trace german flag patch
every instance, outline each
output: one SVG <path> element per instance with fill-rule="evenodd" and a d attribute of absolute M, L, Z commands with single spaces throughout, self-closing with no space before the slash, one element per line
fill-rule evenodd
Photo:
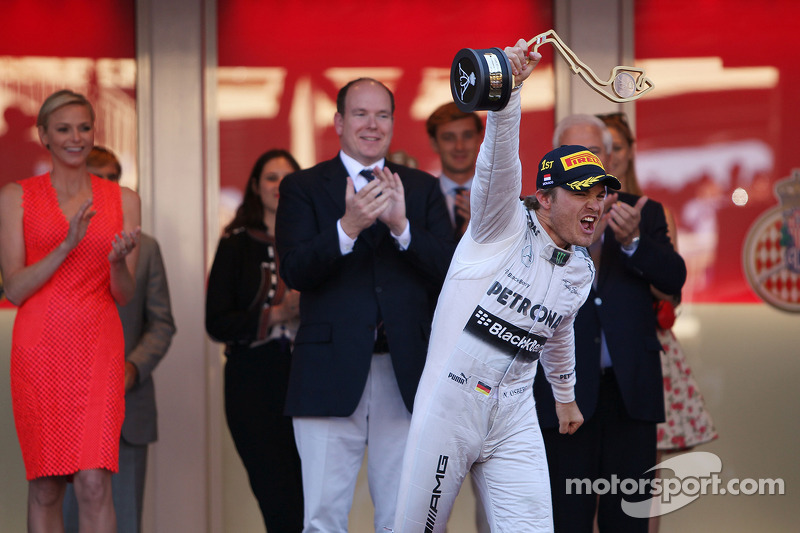
<path fill-rule="evenodd" d="M 478 381 L 477 386 L 476 384 L 475 390 L 487 396 L 489 396 L 492 388 L 481 381 Z"/>

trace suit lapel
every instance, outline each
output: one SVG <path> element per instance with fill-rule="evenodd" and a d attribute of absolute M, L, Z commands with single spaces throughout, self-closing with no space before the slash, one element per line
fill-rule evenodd
<path fill-rule="evenodd" d="M 347 172 L 338 154 L 334 159 L 328 161 L 323 170 L 322 178 L 322 188 L 329 196 L 334 203 L 338 212 L 344 214 L 346 208 L 345 197 Z"/>

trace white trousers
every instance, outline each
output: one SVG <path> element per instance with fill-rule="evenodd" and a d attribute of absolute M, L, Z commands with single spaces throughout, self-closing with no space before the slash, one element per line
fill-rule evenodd
<path fill-rule="evenodd" d="M 425 388 L 425 378 L 417 394 L 398 496 L 394 533 L 444 532 L 454 502 L 467 473 L 471 472 L 478 502 L 483 502 L 489 527 L 492 532 L 551 532 L 553 528 L 548 467 L 531 388 L 536 364 L 514 360 L 505 375 L 456 350 L 431 388 Z"/>
<path fill-rule="evenodd" d="M 381 533 L 393 524 L 398 484 L 411 416 L 405 406 L 399 390 L 389 354 L 377 354 L 373 356 L 366 386 L 355 412 L 350 417 L 294 417 L 293 422 L 297 447 L 301 459 L 304 500 L 304 533 L 347 533 L 348 519 L 359 471 L 365 451 L 368 445 L 367 470 L 370 494 L 375 507 L 374 520 L 375 531 Z"/>

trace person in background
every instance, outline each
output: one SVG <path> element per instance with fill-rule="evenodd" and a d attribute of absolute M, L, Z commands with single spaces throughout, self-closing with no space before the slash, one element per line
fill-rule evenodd
<path fill-rule="evenodd" d="M 456 239 L 460 239 L 465 232 L 470 220 L 470 192 L 475 171 L 476 160 L 483 137 L 484 126 L 480 117 L 474 112 L 467 113 L 460 110 L 453 101 L 439 107 L 430 115 L 426 122 L 426 128 L 432 148 L 440 157 L 442 172 L 439 178 L 440 186 L 445 197 Z"/>
<path fill-rule="evenodd" d="M 283 414 L 290 370 L 291 350 L 299 319 L 299 293 L 287 287 L 279 275 L 278 260 L 274 245 L 279 185 L 286 175 L 300 169 L 293 156 L 285 150 L 275 149 L 266 152 L 257 159 L 245 185 L 243 200 L 220 240 L 209 276 L 206 300 L 206 330 L 213 339 L 225 343 L 226 362 L 224 371 L 226 419 L 236 448 L 247 472 L 251 488 L 258 502 L 267 532 L 272 533 L 298 533 L 303 528 L 303 501 L 301 469 L 291 419 Z"/>
<path fill-rule="evenodd" d="M 397 150 L 387 154 L 386 159 L 391 162 L 400 165 L 412 168 L 418 168 L 418 162 L 416 158 L 404 150 Z"/>
<path fill-rule="evenodd" d="M 415 393 L 425 360 L 434 304 L 453 253 L 452 229 L 438 181 L 429 174 L 385 161 L 394 127 L 394 96 L 382 83 L 365 77 L 347 83 L 338 93 L 334 125 L 342 148 L 334 158 L 287 177 L 281 184 L 276 231 L 281 273 L 288 285 L 300 291 L 301 321 L 293 354 L 286 413 L 293 417 L 297 445 L 302 461 L 306 532 L 347 532 L 348 518 L 357 478 L 368 445 L 367 466 L 370 492 L 375 508 L 375 532 L 392 524 L 403 452 Z"/>
<path fill-rule="evenodd" d="M 657 425 L 657 463 L 661 462 L 663 453 L 686 451 L 697 445 L 716 439 L 718 435 L 699 388 L 680 344 L 671 329 L 675 319 L 675 308 L 679 303 L 679 299 L 663 293 L 652 287 L 658 319 L 657 336 L 662 346 L 661 359 L 666 415 L 666 420 Z M 611 161 L 612 172 L 619 176 L 622 184 L 622 191 L 642 195 L 635 169 L 635 138 L 624 112 L 598 115 L 613 137 Z M 677 228 L 672 211 L 664 207 L 671 243 L 677 250 Z M 659 520 L 657 516 L 650 519 L 650 533 L 658 531 Z"/>
<path fill-rule="evenodd" d="M 157 415 L 153 371 L 166 354 L 176 330 L 172 313 L 166 274 L 160 248 L 156 240 L 145 233 L 140 233 L 139 256 L 135 271 L 136 290 L 133 298 L 127 305 L 118 307 L 125 340 L 125 416 L 120 437 L 119 472 L 112 477 L 112 494 L 117 519 L 118 533 L 140 533 L 149 443 L 157 441 Z M 118 183 L 121 177 L 121 165 L 114 153 L 104 147 L 94 146 L 87 159 L 87 169 L 90 174 Z M 78 533 L 78 510 L 74 490 L 68 486 L 64 504 L 65 533 Z"/>
<path fill-rule="evenodd" d="M 8 300 L 19 307 L 14 324 L 11 353 L 11 391 L 15 422 L 29 484 L 28 499 L 28 532 L 63 531 L 62 504 L 68 480 L 75 484 L 81 531 L 107 533 L 118 531 L 112 498 L 112 473 L 118 470 L 119 438 L 124 415 L 124 337 L 116 305 L 126 305 L 134 296 L 140 220 L 140 199 L 134 191 L 89 174 L 86 160 L 94 144 L 95 114 L 85 96 L 66 89 L 52 94 L 44 101 L 37 118 L 38 135 L 51 156 L 52 171 L 5 185 L 0 191 L 0 267 Z"/>
<path fill-rule="evenodd" d="M 534 392 L 548 458 L 555 527 L 559 532 L 590 532 L 596 511 L 600 532 L 647 532 L 648 520 L 630 517 L 621 506 L 622 497 L 631 502 L 644 502 L 651 497 L 648 483 L 653 479 L 652 467 L 656 464 L 656 423 L 664 421 L 664 400 L 660 358 L 661 347 L 656 335 L 657 320 L 650 286 L 670 295 L 679 295 L 686 278 L 686 264 L 670 243 L 662 205 L 646 198 L 620 192 L 606 197 L 606 213 L 595 231 L 595 240 L 589 249 L 597 270 L 594 286 L 575 320 L 576 366 L 580 375 L 575 388 L 578 406 L 585 418 L 584 425 L 570 439 L 559 433 L 552 392 L 541 372 L 536 377 Z M 612 147 L 611 136 L 602 121 L 591 115 L 571 115 L 559 122 L 553 135 L 553 146 L 577 143 L 584 145 L 608 166 Z M 631 494 L 614 491 L 599 496 L 588 491 L 569 491 L 567 479 L 611 481 L 614 476 L 622 480 L 643 480 L 637 485 L 644 489 Z"/>

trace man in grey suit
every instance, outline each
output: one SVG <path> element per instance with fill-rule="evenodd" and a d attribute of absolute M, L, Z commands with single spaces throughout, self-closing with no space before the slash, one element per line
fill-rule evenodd
<path fill-rule="evenodd" d="M 172 315 L 166 275 L 158 243 L 154 238 L 142 233 L 139 245 L 139 257 L 135 273 L 136 289 L 134 297 L 125 307 L 118 307 L 125 338 L 125 416 L 120 441 L 119 472 L 112 477 L 112 492 L 119 533 L 140 533 L 148 445 L 157 440 L 157 417 L 152 372 L 167 352 L 176 329 Z M 119 181 L 121 168 L 115 156 L 104 148 L 94 147 L 86 163 L 90 173 L 114 181 Z M 65 532 L 78 532 L 78 509 L 71 483 L 67 491 L 64 504 Z"/>

